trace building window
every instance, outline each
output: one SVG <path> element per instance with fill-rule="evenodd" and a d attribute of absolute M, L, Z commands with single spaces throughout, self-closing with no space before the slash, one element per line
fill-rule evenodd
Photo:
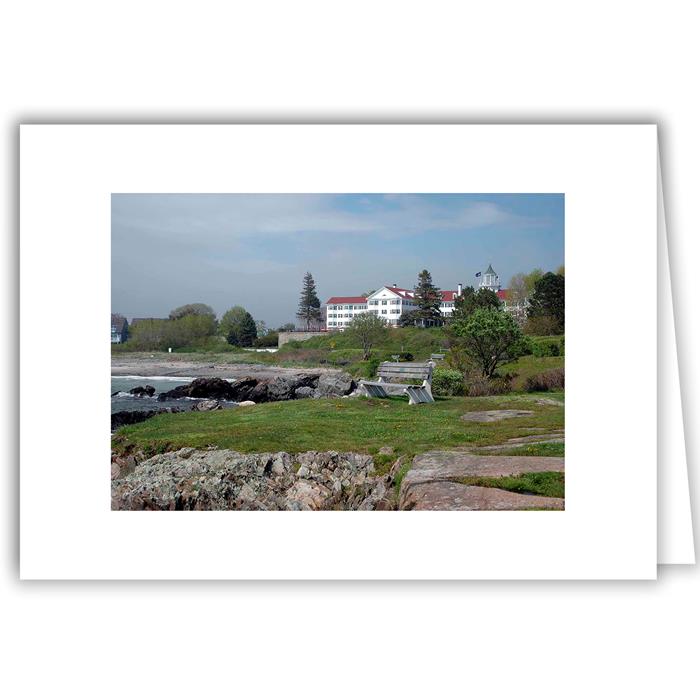
<path fill-rule="evenodd" d="M 387 305 L 387 300 L 382 300 L 382 305 Z"/>
<path fill-rule="evenodd" d="M 387 314 L 387 310 L 382 309 L 381 312 L 383 314 Z"/>

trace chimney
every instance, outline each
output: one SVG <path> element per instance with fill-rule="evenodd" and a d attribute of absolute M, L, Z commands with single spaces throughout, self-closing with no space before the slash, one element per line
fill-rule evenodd
<path fill-rule="evenodd" d="M 395 282 L 391 285 L 395 288 L 399 287 L 397 286 L 399 285 Z"/>
<path fill-rule="evenodd" d="M 462 294 L 462 284 L 460 283 L 458 283 L 457 288 L 457 296 L 461 296 Z"/>

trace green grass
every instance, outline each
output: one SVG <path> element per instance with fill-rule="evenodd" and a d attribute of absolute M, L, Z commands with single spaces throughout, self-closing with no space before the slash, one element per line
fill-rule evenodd
<path fill-rule="evenodd" d="M 523 494 L 530 494 L 560 498 L 565 498 L 565 480 L 563 472 L 536 472 L 504 477 L 463 477 L 457 480 L 461 484 L 494 488 L 498 488 Z"/>
<path fill-rule="evenodd" d="M 528 355 L 522 357 L 515 361 L 501 366 L 498 371 L 501 374 L 511 373 L 518 375 L 513 382 L 513 389 L 516 391 L 522 391 L 527 378 L 551 369 L 563 368 L 565 365 L 565 356 L 547 357 L 536 357 L 532 355 Z M 553 391 L 547 395 L 553 396 Z"/>
<path fill-rule="evenodd" d="M 528 433 L 530 429 L 548 431 L 564 427 L 564 407 L 536 405 L 532 394 L 494 397 L 438 399 L 435 403 L 409 406 L 406 399 L 369 399 L 363 398 L 303 400 L 261 404 L 255 406 L 207 413 L 193 412 L 158 415 L 142 423 L 120 429 L 113 438 L 114 449 L 124 452 L 140 449 L 148 454 L 186 447 L 202 448 L 209 446 L 232 449 L 243 452 L 331 450 L 373 453 L 383 446 L 393 447 L 392 463 L 399 455 L 410 457 L 426 450 L 497 444 Z M 468 411 L 502 408 L 529 408 L 535 415 L 492 423 L 477 424 L 460 421 L 459 416 Z"/>
<path fill-rule="evenodd" d="M 565 447 L 564 443 L 540 443 L 520 446 L 509 449 L 499 450 L 497 454 L 507 456 L 532 456 L 555 457 L 565 457 Z"/>

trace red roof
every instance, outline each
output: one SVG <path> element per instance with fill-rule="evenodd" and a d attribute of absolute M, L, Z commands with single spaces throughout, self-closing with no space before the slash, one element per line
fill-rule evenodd
<path fill-rule="evenodd" d="M 403 298 L 408 299 L 413 298 L 413 291 L 407 289 L 385 285 L 385 288 Z"/>
<path fill-rule="evenodd" d="M 457 294 L 456 290 L 442 290 L 441 293 L 443 302 L 444 301 L 454 301 L 455 299 L 455 295 Z"/>
<path fill-rule="evenodd" d="M 343 297 L 337 296 L 339 297 L 332 297 L 327 300 L 326 304 L 364 304 L 368 301 L 366 297 L 355 296 L 351 296 Z"/>

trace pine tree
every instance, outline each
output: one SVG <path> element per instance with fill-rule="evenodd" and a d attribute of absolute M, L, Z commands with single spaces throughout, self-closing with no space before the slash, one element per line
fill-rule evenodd
<path fill-rule="evenodd" d="M 416 305 L 415 315 L 416 325 L 426 326 L 439 325 L 442 323 L 442 316 L 440 310 L 440 305 L 442 298 L 440 290 L 433 284 L 431 275 L 426 269 L 418 274 L 418 283 L 414 290 L 414 301 Z"/>
<path fill-rule="evenodd" d="M 316 292 L 316 288 L 314 280 L 310 272 L 308 272 L 304 275 L 302 290 L 297 315 L 299 319 L 305 322 L 307 331 L 311 326 L 312 322 L 321 322 L 320 301 Z"/>

